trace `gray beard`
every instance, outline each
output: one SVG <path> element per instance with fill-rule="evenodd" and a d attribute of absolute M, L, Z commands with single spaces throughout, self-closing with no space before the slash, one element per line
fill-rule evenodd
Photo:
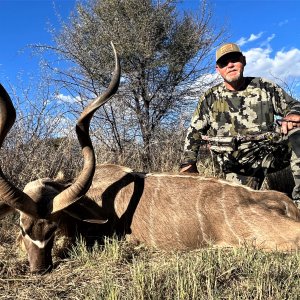
<path fill-rule="evenodd" d="M 239 81 L 242 77 L 241 72 L 239 72 L 238 75 L 237 75 L 234 77 L 225 76 L 224 79 L 227 83 L 230 83 Z"/>

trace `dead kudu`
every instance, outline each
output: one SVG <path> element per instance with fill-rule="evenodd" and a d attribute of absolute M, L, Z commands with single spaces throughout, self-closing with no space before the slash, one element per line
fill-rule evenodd
<path fill-rule="evenodd" d="M 84 158 L 84 164 L 82 172 L 72 185 L 67 186 L 57 181 L 47 178 L 30 182 L 22 192 L 6 179 L 1 170 L 0 175 L 0 195 L 1 199 L 0 216 L 15 210 L 20 212 L 21 235 L 27 251 L 31 272 L 44 273 L 52 268 L 52 259 L 51 252 L 54 241 L 55 233 L 59 232 L 73 240 L 77 233 L 88 239 L 100 238 L 113 235 L 126 236 L 133 240 L 166 250 L 200 248 L 208 245 L 223 246 L 234 246 L 253 245 L 261 249 L 286 251 L 299 249 L 300 243 L 300 212 L 289 198 L 280 192 L 270 191 L 257 191 L 213 178 L 207 178 L 195 175 L 146 174 L 133 171 L 125 167 L 107 164 L 95 167 L 94 151 L 88 134 L 90 121 L 94 113 L 117 90 L 121 69 L 116 55 L 116 69 L 111 83 L 107 91 L 91 103 L 83 112 L 77 123 L 77 132 Z M 7 92 L 1 86 L 0 97 L 0 146 L 14 121 L 15 111 Z"/>

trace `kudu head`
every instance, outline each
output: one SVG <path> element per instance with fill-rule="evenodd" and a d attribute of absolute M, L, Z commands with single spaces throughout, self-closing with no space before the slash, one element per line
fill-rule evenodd
<path fill-rule="evenodd" d="M 84 110 L 77 121 L 76 128 L 77 137 L 81 146 L 83 158 L 83 167 L 79 175 L 75 181 L 67 186 L 55 181 L 51 179 L 40 179 L 26 185 L 23 191 L 19 189 L 5 177 L 0 167 L 0 217 L 11 211 L 17 210 L 20 214 L 21 239 L 26 248 L 31 272 L 36 273 L 44 273 L 52 269 L 52 250 L 54 239 L 54 234 L 60 223 L 63 214 L 68 213 L 72 216 L 72 209 L 68 210 L 73 204 L 84 197 L 91 185 L 95 170 L 95 154 L 89 134 L 89 128 L 91 119 L 97 109 L 103 105 L 118 89 L 120 78 L 120 63 L 114 47 L 112 44 L 115 57 L 115 69 L 109 86 L 106 91 L 89 104 Z M 16 116 L 16 111 L 8 94 L 0 84 L 0 148 L 7 134 L 14 123 Z M 83 221 L 101 223 L 106 222 L 105 217 L 101 216 L 99 212 L 91 211 L 83 205 L 81 205 L 82 218 L 87 220 Z M 88 214 L 84 211 L 88 209 Z M 86 219 L 85 215 L 89 215 Z"/>

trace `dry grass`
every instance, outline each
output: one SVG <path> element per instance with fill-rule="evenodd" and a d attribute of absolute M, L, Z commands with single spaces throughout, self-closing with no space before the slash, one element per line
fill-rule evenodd
<path fill-rule="evenodd" d="M 251 248 L 235 249 L 221 249 L 211 248 L 186 252 L 178 252 L 168 253 L 132 244 L 114 239 L 107 241 L 104 247 L 95 246 L 91 251 L 87 251 L 84 244 L 80 241 L 70 252 L 70 258 L 63 260 L 55 258 L 55 267 L 51 274 L 43 275 L 29 275 L 26 259 L 15 251 L 12 241 L 8 238 L 6 242 L 1 242 L 0 289 L 0 299 L 112 299 L 204 299 L 296 299 L 300 293 L 300 253 L 265 253 Z M 2 237 L 5 231 L 1 230 Z"/>

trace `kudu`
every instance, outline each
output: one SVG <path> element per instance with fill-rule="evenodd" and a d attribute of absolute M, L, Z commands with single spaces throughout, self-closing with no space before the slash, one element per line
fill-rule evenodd
<path fill-rule="evenodd" d="M 91 119 L 94 114 L 118 89 L 120 78 L 120 65 L 118 56 L 112 43 L 115 57 L 115 68 L 113 76 L 109 86 L 106 91 L 89 104 L 84 110 L 78 120 L 76 126 L 76 133 L 82 150 L 83 160 L 83 168 L 77 179 L 71 184 L 64 184 L 58 181 L 47 178 L 37 180 L 26 185 L 23 192 L 15 186 L 5 177 L 0 167 L 0 218 L 16 209 L 20 214 L 21 238 L 27 252 L 31 271 L 39 273 L 46 272 L 52 268 L 52 259 L 51 252 L 53 245 L 55 231 L 59 228 L 61 232 L 69 237 L 73 237 L 75 233 L 76 209 L 79 208 L 80 212 L 80 220 L 100 224 L 107 221 L 102 216 L 102 210 L 96 205 L 86 205 L 80 201 L 88 190 L 91 184 L 95 170 L 95 154 L 89 134 L 89 128 Z M 16 119 L 16 111 L 8 94 L 0 83 L 0 148 L 6 136 Z M 76 206 L 73 208 L 72 204 L 76 202 Z"/>
<path fill-rule="evenodd" d="M 274 191 L 257 191 L 214 178 L 207 178 L 196 175 L 166 174 L 148 174 L 135 172 L 128 168 L 116 165 L 101 165 L 96 167 L 93 149 L 88 132 L 89 124 L 94 111 L 106 101 L 117 89 L 120 73 L 118 60 L 116 55 L 116 70 L 111 84 L 107 92 L 89 105 L 82 114 L 77 123 L 77 134 L 83 150 L 84 168 L 77 180 L 69 187 L 51 179 L 41 179 L 27 184 L 23 192 L 19 190 L 5 178 L 2 171 L 0 181 L 0 195 L 2 202 L 0 214 L 16 208 L 20 213 L 20 222 L 23 240 L 27 250 L 31 272 L 43 272 L 51 269 L 52 265 L 51 251 L 54 239 L 54 233 L 58 230 L 72 239 L 77 233 L 91 240 L 115 234 L 128 237 L 133 240 L 166 250 L 200 248 L 208 245 L 223 246 L 236 246 L 251 245 L 268 250 L 281 250 L 285 251 L 298 249 L 300 245 L 300 212 L 290 199 L 284 194 Z M 2 87 L 0 100 L 1 116 L 0 140 L 1 144 L 13 123 L 14 109 L 8 95 Z"/>

